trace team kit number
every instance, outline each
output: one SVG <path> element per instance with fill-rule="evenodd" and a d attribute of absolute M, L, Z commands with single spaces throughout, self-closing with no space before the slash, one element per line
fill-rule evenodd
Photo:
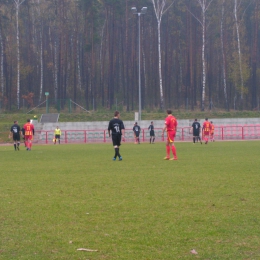
<path fill-rule="evenodd" d="M 25 135 L 29 136 L 32 135 L 31 127 L 30 126 L 26 126 L 26 128 Z"/>
<path fill-rule="evenodd" d="M 120 130 L 119 126 L 114 126 L 115 131 L 118 133 L 120 132 Z"/>

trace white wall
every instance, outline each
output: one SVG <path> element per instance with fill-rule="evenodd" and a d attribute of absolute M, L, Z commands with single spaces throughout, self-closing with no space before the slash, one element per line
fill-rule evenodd
<path fill-rule="evenodd" d="M 69 130 L 103 130 L 107 129 L 108 125 L 108 121 L 103 121 L 101 122 L 75 122 L 43 123 L 45 124 L 39 123 L 35 123 L 36 130 L 42 130 L 46 131 L 53 130 L 58 126 L 62 131 Z M 252 124 L 253 125 L 260 124 L 260 118 L 239 118 L 217 119 L 210 119 L 209 117 L 209 121 L 213 121 L 215 126 L 236 125 L 248 125 Z M 192 119 L 178 119 L 178 127 L 184 127 L 191 126 L 194 120 Z M 155 128 L 164 128 L 164 120 L 153 120 Z M 142 120 L 140 124 L 139 124 L 142 129 L 145 129 L 149 127 L 151 120 Z M 132 129 L 135 121 L 124 121 L 122 117 L 126 129 Z M 205 120 L 203 119 L 197 119 L 202 124 Z"/>

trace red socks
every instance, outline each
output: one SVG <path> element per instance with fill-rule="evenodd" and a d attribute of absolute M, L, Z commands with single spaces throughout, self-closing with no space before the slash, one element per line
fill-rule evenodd
<path fill-rule="evenodd" d="M 170 157 L 170 146 L 168 145 L 167 144 L 166 149 L 167 157 L 171 158 Z"/>
<path fill-rule="evenodd" d="M 177 158 L 176 148 L 173 144 L 172 148 L 172 152 L 174 156 L 174 158 Z"/>

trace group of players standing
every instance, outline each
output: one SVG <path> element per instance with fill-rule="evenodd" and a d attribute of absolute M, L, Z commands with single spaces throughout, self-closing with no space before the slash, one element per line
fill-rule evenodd
<path fill-rule="evenodd" d="M 140 138 L 139 138 L 141 131 L 141 129 L 137 122 L 135 122 L 133 129 L 134 136 L 135 140 L 135 144 L 140 144 Z M 154 144 L 155 138 L 154 127 L 153 122 L 152 120 L 150 127 L 149 125 L 148 130 L 150 130 L 150 144 Z"/>
<path fill-rule="evenodd" d="M 176 135 L 177 131 L 177 120 L 172 114 L 172 112 L 169 108 L 167 111 L 167 116 L 165 119 L 165 125 L 162 132 L 162 136 L 164 136 L 164 132 L 167 132 L 166 145 L 166 156 L 163 160 L 177 160 L 177 155 L 176 148 L 174 144 L 174 139 Z M 121 136 L 125 141 L 125 130 L 123 122 L 120 118 L 120 113 L 117 111 L 115 111 L 113 119 L 109 121 L 108 130 L 109 138 L 112 133 L 112 142 L 115 150 L 115 154 L 113 158 L 114 162 L 118 156 L 120 161 L 123 159 L 119 152 L 119 148 L 121 144 Z M 206 145 L 209 140 L 214 141 L 214 125 L 212 121 L 210 123 L 207 118 L 206 118 L 203 124 L 202 129 L 200 123 L 199 123 L 196 118 L 191 127 L 191 130 L 193 134 L 193 143 L 200 141 L 201 145 L 202 143 L 202 139 L 204 140 Z M 135 139 L 135 143 L 140 143 L 139 136 L 141 129 L 136 122 L 133 128 Z M 150 142 L 155 139 L 153 122 L 152 122 L 148 129 L 150 132 Z M 172 150 L 173 158 L 169 158 Z M 202 131 L 202 138 L 201 140 L 200 135 Z"/>
<path fill-rule="evenodd" d="M 205 144 L 207 144 L 209 140 L 214 142 L 214 125 L 212 121 L 210 122 L 209 123 L 208 118 L 206 118 L 203 124 L 202 129 L 200 123 L 199 123 L 196 118 L 191 127 L 191 130 L 193 134 L 193 143 L 200 141 L 201 145 L 202 143 L 202 141 L 200 137 L 201 131 L 202 133 L 202 138 L 205 142 Z"/>
<path fill-rule="evenodd" d="M 167 112 L 167 116 L 165 119 L 165 125 L 163 129 L 162 136 L 163 136 L 165 131 L 167 132 L 166 149 L 166 155 L 165 160 L 177 160 L 177 157 L 176 148 L 174 145 L 174 140 L 177 130 L 177 122 L 176 118 L 172 115 L 172 111 L 168 109 Z M 119 148 L 121 144 L 121 138 L 125 141 L 125 128 L 122 120 L 118 118 L 120 117 L 120 115 L 119 111 L 115 111 L 114 116 L 114 117 L 109 123 L 108 127 L 108 131 L 109 137 L 110 137 L 112 133 L 112 142 L 115 150 L 115 154 L 113 158 L 111 158 L 115 161 L 118 156 L 120 162 L 122 160 L 122 156 L 120 155 Z M 141 129 L 136 122 L 133 128 L 135 139 L 135 143 L 140 143 L 139 136 Z M 151 122 L 151 124 L 148 129 L 149 131 L 150 129 L 150 143 L 153 142 L 153 144 L 155 139 L 153 122 Z M 174 158 L 170 158 L 170 151 L 172 151 L 173 157 Z"/>
<path fill-rule="evenodd" d="M 162 132 L 162 137 L 165 131 L 167 132 L 166 147 L 166 155 L 165 160 L 177 160 L 177 155 L 176 148 L 174 144 L 174 139 L 176 135 L 177 129 L 178 124 L 176 118 L 172 115 L 172 111 L 168 109 L 167 112 L 167 116 L 165 119 L 165 125 Z M 31 151 L 33 137 L 34 133 L 34 125 L 31 123 L 29 118 L 26 123 L 21 130 L 19 124 L 18 126 L 18 121 L 14 121 L 14 123 L 10 129 L 9 138 L 13 137 L 14 145 L 14 149 L 19 151 L 20 141 L 20 136 L 22 135 L 24 139 L 25 146 L 27 151 Z M 122 161 L 122 157 L 119 152 L 119 148 L 121 144 L 121 138 L 125 139 L 125 130 L 123 122 L 120 118 L 120 113 L 117 111 L 115 111 L 113 119 L 109 121 L 108 130 L 109 138 L 112 132 L 112 142 L 115 150 L 115 154 L 112 160 L 116 160 L 117 156 Z M 213 121 L 209 122 L 207 117 L 203 123 L 202 130 L 202 136 L 205 141 L 205 144 L 207 144 L 209 140 L 214 141 L 214 128 Z M 201 126 L 196 118 L 191 127 L 191 131 L 193 132 L 193 143 L 200 141 L 201 145 L 203 143 L 200 137 L 201 131 Z M 136 122 L 133 128 L 135 139 L 135 143 L 140 143 L 139 135 L 141 131 L 141 129 Z M 151 124 L 148 128 L 150 131 L 150 143 L 154 143 L 155 138 L 153 122 Z M 60 138 L 61 132 L 59 128 L 55 129 L 55 144 L 56 142 L 56 136 L 60 143 Z M 170 151 L 172 151 L 173 157 L 174 158 L 170 158 Z"/>
<path fill-rule="evenodd" d="M 20 136 L 22 136 L 23 137 L 25 146 L 27 151 L 30 151 L 32 147 L 32 143 L 34 132 L 34 125 L 30 123 L 30 119 L 27 119 L 27 121 L 24 125 L 22 129 L 20 127 L 18 124 L 18 121 L 14 121 L 14 123 L 11 127 L 9 135 L 9 139 L 10 138 L 12 137 L 14 142 L 14 149 L 19 151 L 20 149 Z"/>

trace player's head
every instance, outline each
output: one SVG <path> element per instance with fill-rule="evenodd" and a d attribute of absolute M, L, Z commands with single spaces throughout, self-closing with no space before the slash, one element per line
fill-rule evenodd
<path fill-rule="evenodd" d="M 16 120 L 15 119 L 14 124 L 17 124 L 19 122 Z"/>
<path fill-rule="evenodd" d="M 209 122 L 212 124 L 213 124 L 213 121 Z"/>
<path fill-rule="evenodd" d="M 151 124 L 153 124 L 153 121 L 151 121 Z"/>
<path fill-rule="evenodd" d="M 197 119 L 194 120 L 197 121 Z"/>
<path fill-rule="evenodd" d="M 167 113 L 168 115 L 173 113 L 172 112 L 170 109 L 169 109 L 167 109 Z"/>
<path fill-rule="evenodd" d="M 119 117 L 120 114 L 119 111 L 115 111 L 114 113 L 114 117 Z"/>
<path fill-rule="evenodd" d="M 208 118 L 205 118 L 206 121 L 208 121 Z"/>
<path fill-rule="evenodd" d="M 139 123 L 135 122 L 135 126 L 136 125 Z"/>
<path fill-rule="evenodd" d="M 27 119 L 27 122 L 30 122 L 30 119 Z"/>
<path fill-rule="evenodd" d="M 56 128 L 58 129 L 60 127 L 57 126 Z"/>

